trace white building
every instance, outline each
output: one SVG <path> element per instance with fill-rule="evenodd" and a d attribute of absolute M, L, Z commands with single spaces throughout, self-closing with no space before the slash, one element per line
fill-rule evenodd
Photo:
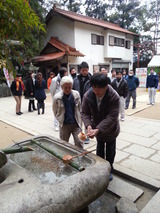
<path fill-rule="evenodd" d="M 92 18 L 69 11 L 64 10 L 54 7 L 48 14 L 46 18 L 47 30 L 47 34 L 45 40 L 45 46 L 41 53 L 41 57 L 36 57 L 36 60 L 33 62 L 39 66 L 43 64 L 47 65 L 48 63 L 48 68 L 51 67 L 51 63 L 54 69 L 58 64 L 69 67 L 74 66 L 78 71 L 78 66 L 82 61 L 86 61 L 89 65 L 91 74 L 95 69 L 99 70 L 100 66 L 104 66 L 109 69 L 109 72 L 112 68 L 121 69 L 132 69 L 133 59 L 133 36 L 138 36 L 138 35 L 122 28 L 115 24 L 97 19 Z M 69 53 L 68 48 L 73 49 L 75 48 L 75 52 L 79 51 L 77 55 Z M 62 52 L 60 46 L 66 47 Z M 82 57 L 76 57 L 78 56 L 84 56 Z M 49 58 L 46 57 L 48 54 Z M 61 54 L 61 57 L 58 55 Z"/>

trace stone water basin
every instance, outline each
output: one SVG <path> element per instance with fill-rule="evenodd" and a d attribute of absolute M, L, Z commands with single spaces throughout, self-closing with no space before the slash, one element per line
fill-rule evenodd
<path fill-rule="evenodd" d="M 84 150 L 70 144 L 48 136 L 38 136 L 40 137 L 35 137 L 30 140 L 23 141 L 19 143 L 22 146 L 28 146 L 33 147 L 34 151 L 19 153 L 8 155 L 8 163 L 0 169 L 0 212 L 6 213 L 11 212 L 21 213 L 30 212 L 36 212 L 69 213 L 75 213 L 80 211 L 103 194 L 107 187 L 109 182 L 110 166 L 108 162 L 91 153 L 85 156 L 74 158 L 73 162 L 78 165 L 78 169 L 68 164 L 64 164 L 62 160 L 54 156 L 45 150 L 30 141 L 33 139 L 44 146 L 49 148 L 63 157 L 65 154 L 74 155 L 84 152 Z"/>

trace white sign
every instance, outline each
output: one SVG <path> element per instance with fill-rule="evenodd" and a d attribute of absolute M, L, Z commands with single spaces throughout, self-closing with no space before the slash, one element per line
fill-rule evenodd
<path fill-rule="evenodd" d="M 9 75 L 8 71 L 4 66 L 3 70 L 6 80 L 6 81 L 8 85 L 9 88 L 10 86 Z"/>
<path fill-rule="evenodd" d="M 146 87 L 146 83 L 147 73 L 147 68 L 136 68 L 136 75 L 139 79 L 140 82 L 139 87 L 144 88 Z"/>

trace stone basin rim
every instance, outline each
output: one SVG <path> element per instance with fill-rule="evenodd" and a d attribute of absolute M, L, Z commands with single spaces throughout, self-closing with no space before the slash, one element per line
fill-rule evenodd
<path fill-rule="evenodd" d="M 0 202 L 1 210 L 4 212 L 14 212 L 18 213 L 22 212 L 27 213 L 28 211 L 32 213 L 38 212 L 41 213 L 45 212 L 62 213 L 62 212 L 69 213 L 75 213 L 79 210 L 83 209 L 87 205 L 95 200 L 105 191 L 107 187 L 109 182 L 110 166 L 108 162 L 92 153 L 85 157 L 91 159 L 94 163 L 89 166 L 86 170 L 82 171 L 70 176 L 63 181 L 56 184 L 51 184 L 43 183 L 23 168 L 9 161 L 0 171 L 1 172 L 6 175 L 6 179 L 0 184 Z M 35 136 L 34 139 L 43 138 L 56 141 L 72 151 L 76 150 L 80 153 L 84 151 L 84 150 L 74 146 L 74 145 L 58 140 L 56 138 L 48 136 Z M 30 139 L 25 140 L 18 143 L 28 143 Z M 21 183 L 18 183 L 21 177 L 25 181 Z M 28 202 L 28 197 L 33 199 Z M 12 199 L 9 199 L 11 193 L 12 195 Z M 18 171 L 15 176 L 14 171 Z M 9 171 L 10 168 L 13 171 Z"/>

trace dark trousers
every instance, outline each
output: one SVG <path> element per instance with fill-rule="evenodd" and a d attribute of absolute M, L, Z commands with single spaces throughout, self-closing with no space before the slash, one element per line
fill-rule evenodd
<path fill-rule="evenodd" d="M 136 90 L 132 90 L 134 91 L 128 91 L 126 101 L 126 107 L 128 108 L 130 101 L 131 96 L 133 100 L 133 106 L 131 107 L 136 107 Z"/>
<path fill-rule="evenodd" d="M 38 114 L 40 114 L 40 110 L 42 107 L 42 114 L 44 114 L 45 104 L 44 105 L 44 100 L 37 100 L 37 106 Z"/>
<path fill-rule="evenodd" d="M 106 143 L 103 143 L 105 142 L 99 140 L 98 138 L 97 140 L 97 155 L 103 158 L 104 159 L 105 159 L 110 163 L 111 167 L 111 173 L 113 170 L 113 164 L 116 153 L 116 139 L 114 139 Z"/>
<path fill-rule="evenodd" d="M 34 111 L 35 109 L 36 111 L 34 100 L 29 100 L 28 111 L 32 111 L 32 107 Z"/>

